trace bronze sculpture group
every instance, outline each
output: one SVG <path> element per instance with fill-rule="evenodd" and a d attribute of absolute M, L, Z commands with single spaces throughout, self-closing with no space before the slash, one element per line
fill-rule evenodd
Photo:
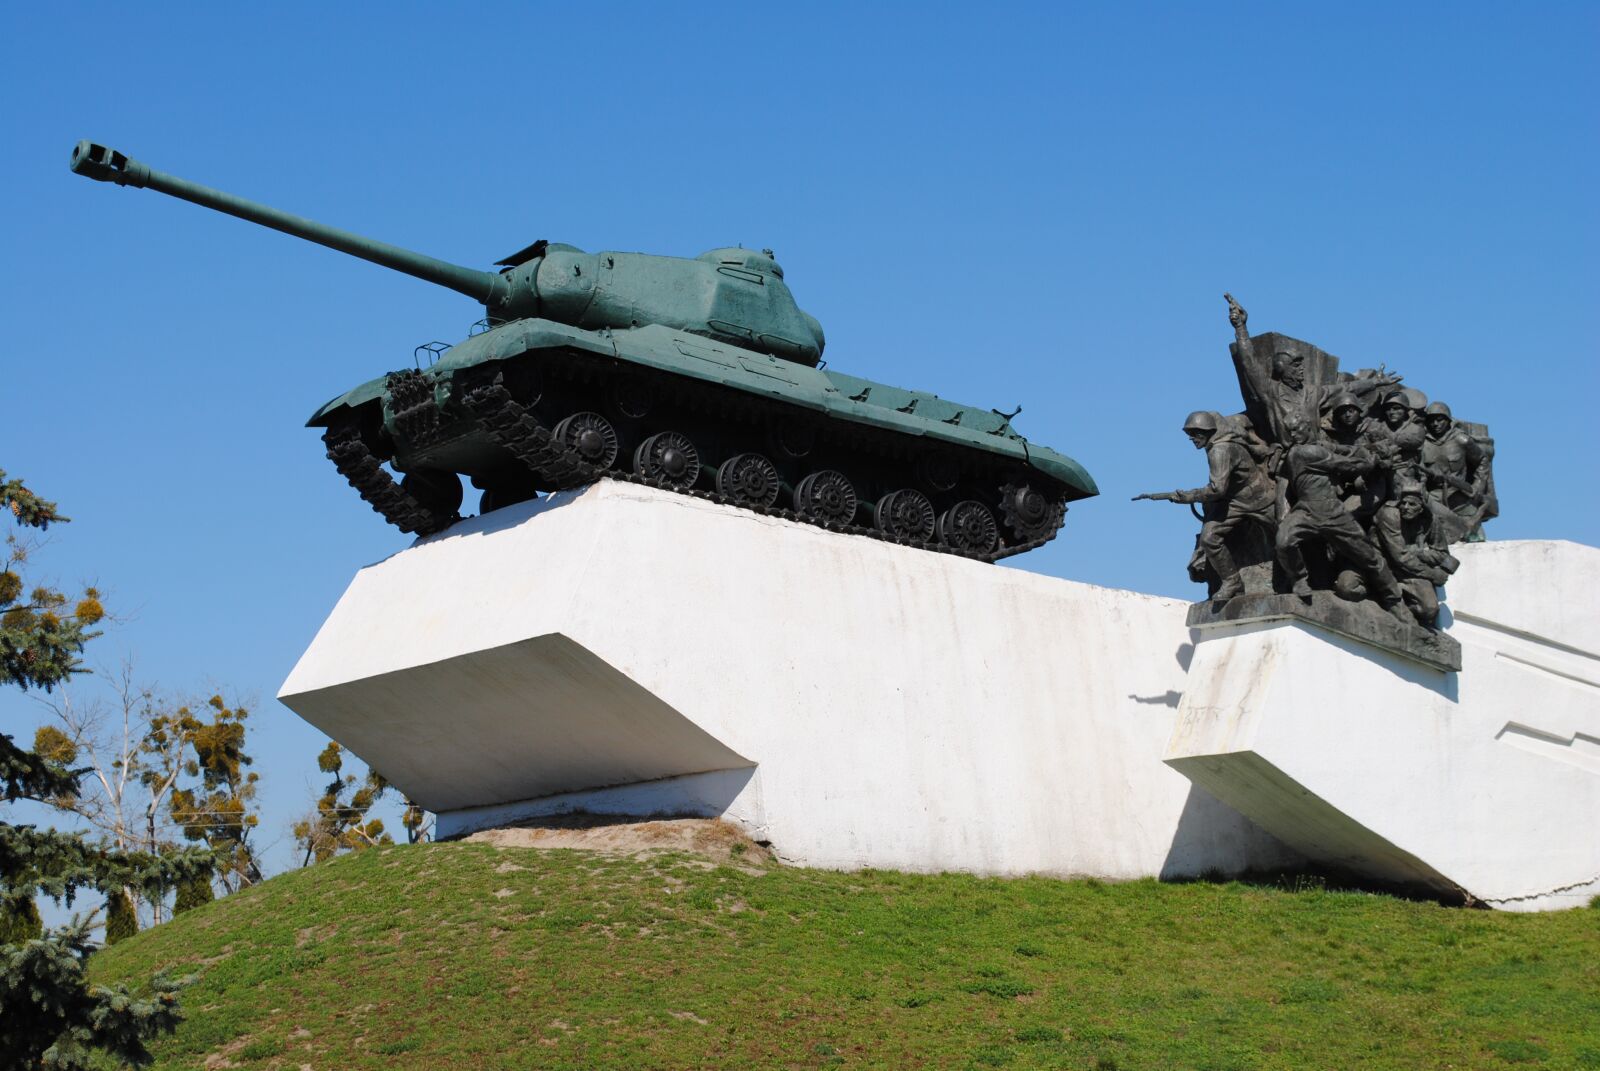
<path fill-rule="evenodd" d="M 1336 358 L 1307 343 L 1274 333 L 1249 336 L 1246 311 L 1226 294 L 1236 338 L 1231 350 L 1245 405 L 1241 413 L 1193 412 L 1182 428 L 1194 446 L 1207 452 L 1211 480 L 1203 487 L 1135 497 L 1199 505 L 1202 527 L 1190 565 L 1191 579 L 1208 584 L 1211 604 L 1226 604 L 1243 596 L 1292 595 L 1310 604 L 1326 591 L 1346 602 L 1372 602 L 1407 628 L 1435 629 L 1439 607 L 1437 590 L 1458 567 L 1450 545 L 1482 538 L 1481 525 L 1498 513 L 1492 471 L 1493 443 L 1484 426 L 1455 420 L 1447 404 L 1432 400 L 1385 370 L 1339 373 Z"/>

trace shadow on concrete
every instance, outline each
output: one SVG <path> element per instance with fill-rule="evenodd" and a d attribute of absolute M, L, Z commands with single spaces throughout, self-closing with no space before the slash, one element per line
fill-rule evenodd
<path fill-rule="evenodd" d="M 1308 629 L 1320 639 L 1348 653 L 1382 668 L 1396 678 L 1427 689 L 1453 702 L 1459 702 L 1459 671 L 1443 671 L 1392 653 L 1382 648 L 1332 632 Z M 1441 612 L 1441 624 L 1445 618 Z"/>
<path fill-rule="evenodd" d="M 758 767 L 752 765 L 552 795 L 513 802 L 439 813 L 437 837 L 448 840 L 482 829 L 513 825 L 581 827 L 584 823 L 597 825 L 655 821 L 672 818 L 722 818 L 754 778 Z"/>
<path fill-rule="evenodd" d="M 1410 900 L 1435 902 L 1445 906 L 1487 906 L 1474 902 L 1460 890 L 1451 891 L 1421 883 L 1387 882 L 1334 865 L 1311 861 L 1196 785 L 1192 786 L 1159 879 L 1175 883 L 1200 882 L 1223 884 L 1235 883 L 1292 893 L 1347 892 L 1377 893 Z M 1263 842 L 1276 847 L 1282 858 L 1275 865 L 1261 866 Z M 1222 861 L 1250 858 L 1254 865 L 1227 867 Z"/>
<path fill-rule="evenodd" d="M 1263 859 L 1273 860 L 1272 869 L 1291 870 L 1305 866 L 1306 860 L 1303 856 L 1200 787 L 1192 784 L 1159 875 L 1162 880 L 1196 879 L 1202 877 L 1225 878 L 1246 872 L 1245 860 L 1250 860 L 1259 871 Z"/>

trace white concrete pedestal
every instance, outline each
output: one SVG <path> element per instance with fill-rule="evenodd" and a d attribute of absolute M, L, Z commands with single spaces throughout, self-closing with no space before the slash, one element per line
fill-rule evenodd
<path fill-rule="evenodd" d="M 1186 628 L 1187 603 L 1076 583 L 839 534 L 638 487 L 607 482 L 470 520 L 360 571 L 283 687 L 279 698 L 437 814 L 442 836 L 564 811 L 725 816 L 793 862 L 817 866 L 1132 877 L 1332 865 L 1521 910 L 1577 905 L 1600 890 L 1600 550 L 1564 543 L 1493 543 L 1462 547 L 1445 617 L 1464 654 L 1460 673 L 1443 672 L 1300 622 Z"/>
<path fill-rule="evenodd" d="M 1166 762 L 1313 859 L 1386 881 L 1418 884 L 1508 909 L 1533 910 L 1579 905 L 1600 892 L 1600 598 L 1600 550 L 1570 543 L 1522 541 L 1457 547 L 1463 565 L 1448 587 L 1448 632 L 1463 645 L 1460 673 L 1440 672 L 1306 624 L 1237 624 L 1201 630 Z"/>
<path fill-rule="evenodd" d="M 726 815 L 793 862 L 819 866 L 1134 877 L 1294 866 L 1295 854 L 1159 761 L 1174 724 L 1190 649 L 1183 602 L 1075 583 L 839 534 L 633 486 L 607 482 L 461 523 L 359 573 L 283 687 L 280 698 L 438 815 L 442 836 L 558 811 Z"/>

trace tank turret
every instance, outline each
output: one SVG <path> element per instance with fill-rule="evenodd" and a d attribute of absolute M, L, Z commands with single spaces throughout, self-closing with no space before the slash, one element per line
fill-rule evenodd
<path fill-rule="evenodd" d="M 462 293 L 484 304 L 490 323 L 535 316 L 588 329 L 624 329 L 656 323 L 814 367 L 821 357 L 824 341 L 820 323 L 798 308 L 770 251 L 719 248 L 692 259 L 619 252 L 589 253 L 570 245 L 540 240 L 497 262 L 502 271 L 488 272 L 464 267 L 316 222 L 158 171 L 117 151 L 83 140 L 72 151 L 70 170 L 85 177 L 136 188 L 148 188 L 305 239 Z"/>
<path fill-rule="evenodd" d="M 588 253 L 571 245 L 538 241 L 499 261 L 494 273 L 460 266 L 331 227 L 165 174 L 86 140 L 72 151 L 71 170 L 90 179 L 154 190 L 297 236 L 462 293 L 484 303 L 487 328 L 457 343 L 420 346 L 410 365 L 358 386 L 319 407 L 307 423 L 322 428 L 329 460 L 369 505 L 401 530 L 427 535 L 452 525 L 463 502 L 462 476 L 481 491 L 480 513 L 604 478 L 636 482 L 765 514 L 925 549 L 993 561 L 1043 545 L 1060 530 L 1068 502 L 1098 493 L 1092 477 L 1071 458 L 1026 439 L 1011 426 L 1017 413 L 966 405 L 822 368 L 823 328 L 798 307 L 770 250 L 719 247 L 692 259 L 619 252 Z"/>

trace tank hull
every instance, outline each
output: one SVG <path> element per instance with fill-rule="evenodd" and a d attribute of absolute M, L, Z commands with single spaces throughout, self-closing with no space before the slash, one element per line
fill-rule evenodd
<path fill-rule="evenodd" d="M 407 530 L 432 531 L 449 524 L 459 503 L 449 488 L 454 473 L 465 476 L 484 493 L 484 511 L 599 478 L 630 479 L 854 532 L 995 561 L 1053 538 L 1068 502 L 1099 493 L 1090 475 L 1074 459 L 1024 440 L 1002 414 L 781 359 L 657 324 L 625 330 L 589 330 L 535 317 L 509 322 L 452 347 L 432 365 L 370 381 L 319 408 L 308 423 L 360 444 L 404 474 L 409 502 L 398 519 L 375 501 L 373 506 Z"/>

